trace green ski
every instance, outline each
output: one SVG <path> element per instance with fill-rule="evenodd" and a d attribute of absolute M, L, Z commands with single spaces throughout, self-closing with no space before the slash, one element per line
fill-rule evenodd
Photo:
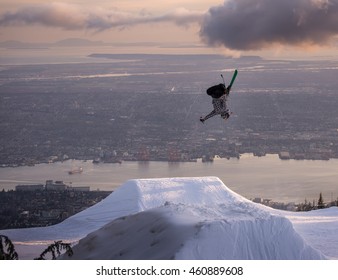
<path fill-rule="evenodd" d="M 238 72 L 237 68 L 234 72 L 233 76 L 230 83 L 227 88 L 230 90 L 237 76 Z"/>

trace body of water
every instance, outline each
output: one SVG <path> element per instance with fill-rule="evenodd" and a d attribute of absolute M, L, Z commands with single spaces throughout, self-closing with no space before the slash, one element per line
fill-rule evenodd
<path fill-rule="evenodd" d="M 215 159 L 214 163 L 190 162 L 175 163 L 161 162 L 124 162 L 120 164 L 94 164 L 90 161 L 69 160 L 61 163 L 45 164 L 12 168 L 0 168 L 0 189 L 14 189 L 17 184 L 30 184 L 43 183 L 47 180 L 61 180 L 74 186 L 90 186 L 92 190 L 114 190 L 128 180 L 142 178 L 194 177 L 203 176 L 218 176 L 226 186 L 241 195 L 249 199 L 258 197 L 271 199 L 275 201 L 286 202 L 303 202 L 306 198 L 308 201 L 317 200 L 321 191 L 325 202 L 337 199 L 338 195 L 338 159 L 332 159 L 328 161 L 294 160 L 280 160 L 277 155 L 269 155 L 262 157 L 255 157 L 250 154 L 245 154 L 239 159 Z M 84 172 L 78 174 L 69 175 L 68 171 L 82 167 Z"/>

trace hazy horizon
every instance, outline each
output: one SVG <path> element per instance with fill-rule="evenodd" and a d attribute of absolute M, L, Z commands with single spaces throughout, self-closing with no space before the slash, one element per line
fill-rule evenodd
<path fill-rule="evenodd" d="M 15 0 L 11 1 L 5 0 L 2 4 L 2 10 L 0 14 L 0 33 L 2 42 L 13 40 L 31 43 L 53 43 L 69 38 L 78 38 L 93 41 L 100 41 L 114 46 L 110 52 L 132 52 L 125 47 L 129 44 L 139 47 L 139 52 L 152 53 L 195 53 L 206 54 L 211 53 L 237 56 L 246 55 L 258 55 L 264 57 L 285 58 L 306 58 L 335 55 L 337 51 L 337 40 L 338 28 L 335 22 L 338 12 L 338 0 L 329 1 L 313 0 L 304 1 L 296 0 L 289 0 L 281 2 L 276 0 L 215 0 L 207 1 L 201 0 L 165 1 L 157 4 L 152 1 L 119 0 L 94 2 L 74 0 L 63 2 L 46 3 L 40 0 Z M 150 46 L 149 41 L 160 48 L 154 48 Z M 3 55 L 7 55 L 4 49 L 0 49 Z M 195 46 L 192 48 L 182 48 L 182 46 Z M 125 46 L 122 50 L 117 46 Z M 172 46 L 170 48 L 160 46 Z"/>

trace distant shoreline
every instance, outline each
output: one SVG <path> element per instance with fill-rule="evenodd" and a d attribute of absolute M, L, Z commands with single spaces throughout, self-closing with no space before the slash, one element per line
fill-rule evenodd
<path fill-rule="evenodd" d="M 201 161 L 207 163 L 212 163 L 214 159 L 205 161 L 201 158 L 186 160 L 181 160 L 173 161 L 158 159 L 159 160 L 154 159 L 148 160 L 126 159 L 122 159 L 110 161 L 102 161 L 96 162 L 92 159 L 86 159 L 68 158 L 70 159 L 63 160 L 43 161 L 39 161 L 32 163 L 27 163 L 5 164 L 0 164 L 0 168 L 12 168 L 30 166 L 35 166 L 40 164 L 44 164 L 61 163 L 67 161 L 91 161 L 95 164 L 112 164 L 110 163 L 119 164 L 123 164 L 123 162 L 137 162 L 141 163 L 154 162 L 181 163 L 188 162 L 196 162 Z M 261 158 L 259 157 L 264 157 L 268 155 L 273 155 L 278 156 L 280 160 L 285 161 L 291 160 L 300 161 L 327 161 L 336 159 L 338 158 L 329 158 L 325 157 L 321 158 L 316 157 L 312 158 L 307 158 L 303 156 L 295 157 L 296 158 L 290 157 L 284 157 L 279 154 L 274 154 L 256 155 L 252 153 L 246 153 L 238 155 L 238 157 L 232 156 L 219 158 L 221 157 L 215 157 L 215 158 L 226 159 L 228 160 L 233 159 L 241 159 L 242 156 L 250 154 L 254 157 Z"/>

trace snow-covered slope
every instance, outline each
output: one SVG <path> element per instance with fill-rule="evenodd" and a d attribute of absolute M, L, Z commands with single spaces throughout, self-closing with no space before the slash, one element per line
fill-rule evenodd
<path fill-rule="evenodd" d="M 177 178 L 130 180 L 101 202 L 71 217 L 58 225 L 45 228 L 37 228 L 0 231 L 0 234 L 8 235 L 18 245 L 19 256 L 28 252 L 24 258 L 30 258 L 33 250 L 27 250 L 28 244 L 46 244 L 54 240 L 75 241 L 80 240 L 74 248 L 74 259 L 320 259 L 325 258 L 325 245 L 320 249 L 318 239 L 314 249 L 311 242 L 311 234 L 315 234 L 314 228 L 301 227 L 302 221 L 308 221 L 305 214 L 293 216 L 290 212 L 281 212 L 253 203 L 230 190 L 217 177 L 201 177 L 197 178 Z M 338 229 L 338 210 L 330 210 L 331 226 Z M 329 239 L 337 244 L 338 238 L 330 235 Z M 324 245 L 327 240 L 324 233 L 321 238 Z M 293 218 L 299 230 L 295 230 L 292 222 Z M 338 258 L 337 254 L 330 254 L 329 258 Z"/>
<path fill-rule="evenodd" d="M 115 220 L 102 228 L 90 234 L 79 242 L 74 248 L 72 259 L 324 259 L 321 253 L 308 246 L 294 230 L 291 223 L 284 217 L 270 215 L 268 212 L 260 212 L 257 216 L 255 211 L 250 213 L 248 208 L 236 207 L 229 207 L 229 205 L 218 205 L 217 209 L 210 209 L 203 206 L 178 204 L 167 204 L 166 205 Z"/>

